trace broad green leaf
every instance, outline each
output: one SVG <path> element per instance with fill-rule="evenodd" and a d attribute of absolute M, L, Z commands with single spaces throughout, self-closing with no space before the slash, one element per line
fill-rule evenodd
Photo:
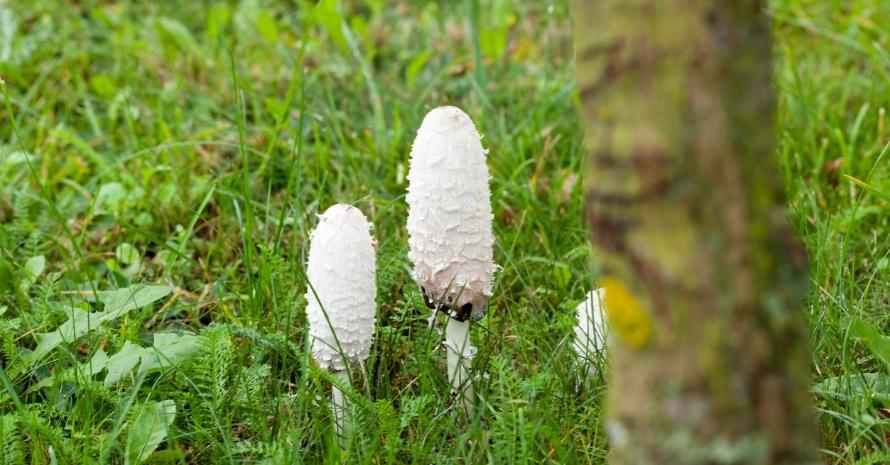
<path fill-rule="evenodd" d="M 60 325 L 55 331 L 47 333 L 38 333 L 34 336 L 37 340 L 37 346 L 28 358 L 31 361 L 36 361 L 40 359 L 63 342 L 72 342 L 77 338 L 87 333 L 89 329 L 98 325 L 101 316 L 101 312 L 90 313 L 75 307 L 67 306 L 66 313 L 70 318 Z"/>
<path fill-rule="evenodd" d="M 97 374 L 107 367 L 108 362 L 109 358 L 107 354 L 104 350 L 100 348 L 91 358 L 87 365 L 88 370 L 91 376 Z"/>
<path fill-rule="evenodd" d="M 19 288 L 23 293 L 28 291 L 28 290 L 37 280 L 44 271 L 45 269 L 45 257 L 41 255 L 30 258 L 24 265 L 23 268 L 24 279 L 19 282 Z"/>
<path fill-rule="evenodd" d="M 860 318 L 856 317 L 851 317 L 846 320 L 849 326 L 850 334 L 862 341 L 872 352 L 876 357 L 884 363 L 890 371 L 890 337 L 881 334 L 879 329 Z"/>
<path fill-rule="evenodd" d="M 115 182 L 111 182 L 102 185 L 99 190 L 95 200 L 96 210 L 99 211 L 105 211 L 106 209 L 110 211 L 116 211 L 125 199 L 127 195 L 127 190 L 122 184 Z"/>
<path fill-rule="evenodd" d="M 99 298 L 104 304 L 104 312 L 106 315 L 106 320 L 114 319 L 131 310 L 144 307 L 168 295 L 173 290 L 169 287 L 154 285 L 146 285 L 138 284 L 127 288 L 110 291 L 102 291 L 98 293 Z"/>
<path fill-rule="evenodd" d="M 68 320 L 63 323 L 54 331 L 47 333 L 39 333 L 35 335 L 38 343 L 33 352 L 29 355 L 28 360 L 32 363 L 39 360 L 63 342 L 71 343 L 91 330 L 106 322 L 113 320 L 134 309 L 144 307 L 168 295 L 172 289 L 164 286 L 148 285 L 139 284 L 122 289 L 98 292 L 98 299 L 104 303 L 104 310 L 90 313 L 77 308 L 68 306 L 66 312 L 69 316 Z"/>
<path fill-rule="evenodd" d="M 36 280 L 44 271 L 46 262 L 44 256 L 41 255 L 30 258 L 24 265 L 24 270 L 28 279 L 32 282 Z"/>
<path fill-rule="evenodd" d="M 120 351 L 108 358 L 106 366 L 108 370 L 104 383 L 106 386 L 114 384 L 122 379 L 133 370 L 147 350 L 139 345 L 126 341 L 124 345 Z"/>
<path fill-rule="evenodd" d="M 157 200 L 165 204 L 175 202 L 179 195 L 179 190 L 176 184 L 172 182 L 167 182 L 160 185 L 154 192 Z"/>
<path fill-rule="evenodd" d="M 178 364 L 197 355 L 201 350 L 198 336 L 186 334 L 166 333 L 155 333 L 153 346 L 144 350 L 139 371 L 145 372 Z"/>
<path fill-rule="evenodd" d="M 109 370 L 104 380 L 104 385 L 112 385 L 122 380 L 137 367 L 140 374 L 177 365 L 200 354 L 202 348 L 199 342 L 200 337 L 195 335 L 166 332 L 154 334 L 154 341 L 152 347 L 143 347 L 127 341 L 117 353 L 109 356 L 101 349 L 94 355 L 89 364 L 83 367 L 83 371 L 89 371 L 93 376 L 105 369 Z"/>
<path fill-rule="evenodd" d="M 160 402 L 148 402 L 138 409 L 138 415 L 129 427 L 126 443 L 125 458 L 125 464 L 130 465 L 140 464 L 145 461 L 148 457 L 168 435 L 169 429 L 175 418 L 176 408 L 174 401 L 168 399 Z"/>
<path fill-rule="evenodd" d="M 857 400 L 869 397 L 886 404 L 890 403 L 890 376 L 882 373 L 857 373 L 829 378 L 822 381 L 813 386 L 813 392 L 824 397 L 830 397 L 842 400 Z"/>
<path fill-rule="evenodd" d="M 140 255 L 138 250 L 129 243 L 120 243 L 116 248 L 115 253 L 116 259 L 120 262 L 124 264 L 132 264 L 140 262 Z"/>

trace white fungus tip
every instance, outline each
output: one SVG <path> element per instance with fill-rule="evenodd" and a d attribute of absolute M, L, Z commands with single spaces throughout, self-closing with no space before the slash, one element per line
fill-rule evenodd
<path fill-rule="evenodd" d="M 349 363 L 356 363 L 365 360 L 369 354 L 374 332 L 376 308 L 376 261 L 373 240 L 370 233 L 371 225 L 358 208 L 344 204 L 337 204 L 327 209 L 319 218 L 318 224 L 310 235 L 310 246 L 306 272 L 309 284 L 306 291 L 307 309 L 312 355 L 320 367 L 334 371 L 343 370 L 347 365 L 338 348 L 337 342 Z"/>
<path fill-rule="evenodd" d="M 471 118 L 466 113 L 459 108 L 454 106 L 441 106 L 432 110 L 425 116 L 421 125 L 420 131 L 427 129 L 438 131 L 452 131 L 466 129 L 472 129 L 475 133 L 476 129 Z"/>
<path fill-rule="evenodd" d="M 585 300 L 576 307 L 577 324 L 574 329 L 575 339 L 573 346 L 577 354 L 593 368 L 595 364 L 590 362 L 603 353 L 606 348 L 607 325 L 604 305 L 605 289 L 598 289 L 588 293 Z"/>
<path fill-rule="evenodd" d="M 415 278 L 430 300 L 454 307 L 472 304 L 474 318 L 478 319 L 484 314 L 487 298 L 492 294 L 492 282 L 495 265 L 493 258 L 492 214 L 486 153 L 481 144 L 480 137 L 470 117 L 459 108 L 447 106 L 434 109 L 426 115 L 413 143 L 408 177 L 409 185 L 406 200 L 409 207 L 407 226 L 409 234 L 409 257 L 413 264 Z"/>

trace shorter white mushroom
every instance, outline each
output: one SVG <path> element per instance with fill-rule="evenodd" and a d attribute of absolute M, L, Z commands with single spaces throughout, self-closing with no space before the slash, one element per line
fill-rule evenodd
<path fill-rule="evenodd" d="M 310 248 L 307 266 L 307 315 L 312 355 L 319 367 L 330 370 L 342 383 L 349 383 L 349 365 L 362 364 L 369 354 L 374 334 L 376 307 L 376 261 L 370 223 L 358 209 L 350 205 L 338 204 L 331 207 L 319 216 L 319 223 L 310 235 Z M 332 388 L 332 406 L 337 434 L 342 437 L 345 412 L 345 400 L 342 392 L 335 384 Z"/>
<path fill-rule="evenodd" d="M 598 360 L 605 355 L 607 336 L 607 324 L 604 304 L 605 290 L 599 289 L 589 292 L 585 300 L 576 307 L 577 324 L 574 329 L 575 337 L 573 344 L 574 349 L 579 357 L 581 365 L 590 377 L 595 376 L 598 372 Z"/>

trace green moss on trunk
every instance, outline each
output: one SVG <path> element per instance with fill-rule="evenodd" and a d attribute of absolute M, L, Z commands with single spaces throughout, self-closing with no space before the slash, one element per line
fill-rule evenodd
<path fill-rule="evenodd" d="M 576 2 L 575 52 L 589 159 L 587 182 L 587 214 L 602 263 L 607 309 L 615 330 L 607 430 L 611 442 L 613 463 L 654 464 L 729 463 L 747 464 L 816 463 L 817 437 L 809 403 L 806 336 L 799 311 L 806 289 L 806 257 L 785 222 L 783 189 L 773 165 L 773 96 L 770 84 L 771 39 L 769 25 L 758 1 L 602 0 Z"/>

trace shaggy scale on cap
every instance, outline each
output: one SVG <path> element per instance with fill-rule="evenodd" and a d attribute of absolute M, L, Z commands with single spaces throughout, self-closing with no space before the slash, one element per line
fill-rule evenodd
<path fill-rule="evenodd" d="M 461 310 L 460 319 L 464 319 L 468 304 L 472 304 L 472 319 L 478 319 L 484 315 L 487 299 L 492 294 L 492 278 L 495 268 L 493 253 L 492 215 L 490 202 L 489 173 L 486 163 L 486 150 L 482 147 L 479 135 L 470 117 L 459 108 L 447 106 L 437 108 L 429 112 L 424 119 L 413 143 L 408 177 L 409 185 L 406 199 L 409 209 L 407 224 L 409 235 L 409 257 L 414 265 L 415 278 L 429 301 Z"/>
<path fill-rule="evenodd" d="M 346 365 L 339 352 L 331 329 L 335 330 L 341 349 L 351 364 L 366 360 L 370 350 L 375 326 L 376 270 L 375 252 L 370 231 L 371 225 L 359 209 L 349 205 L 337 204 L 326 210 L 319 218 L 319 223 L 310 235 L 310 248 L 307 266 L 307 277 L 313 288 L 306 287 L 307 315 L 312 343 L 312 354 L 320 367 L 336 371 L 345 369 Z M 322 309 L 327 313 L 327 320 Z"/>

